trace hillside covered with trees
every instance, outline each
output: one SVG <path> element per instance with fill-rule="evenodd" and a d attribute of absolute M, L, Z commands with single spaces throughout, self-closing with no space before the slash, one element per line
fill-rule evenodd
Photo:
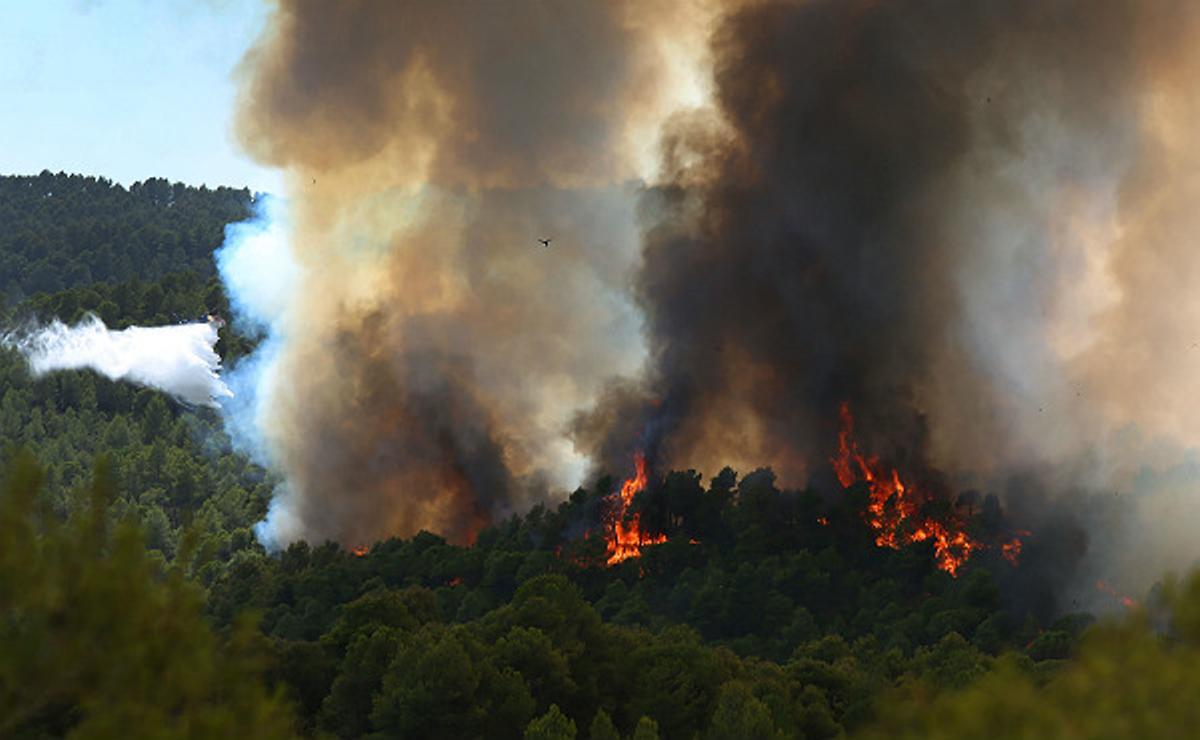
<path fill-rule="evenodd" d="M 87 372 L 64 372 L 33 380 L 17 352 L 0 354 L 0 736 L 639 738 L 1027 737 L 1184 736 L 1197 725 L 1190 689 L 1200 682 L 1200 579 L 1166 580 L 1151 601 L 1117 621 L 1039 611 L 1001 586 L 1015 566 L 993 553 L 975 557 L 954 577 L 938 568 L 928 541 L 896 550 L 878 547 L 861 515 L 868 495 L 861 484 L 830 495 L 779 488 L 772 471 L 660 471 L 633 503 L 644 527 L 667 541 L 609 566 L 604 535 L 616 480 L 603 479 L 482 531 L 471 546 L 455 546 L 432 532 L 375 543 L 358 552 L 315 542 L 268 554 L 252 534 L 278 481 L 233 449 L 217 414 Z M 227 307 L 210 259 L 227 223 L 246 217 L 252 198 L 246 190 L 202 190 L 155 179 L 124 189 L 102 179 L 47 174 L 0 179 L 0 284 L 4 323 L 97 313 L 112 327 L 164 323 Z M 233 363 L 250 345 L 223 329 L 219 350 Z"/>
<path fill-rule="evenodd" d="M 138 278 L 156 280 L 167 273 L 190 272 L 204 280 L 216 274 L 210 253 L 222 242 L 224 225 L 248 216 L 253 195 L 246 189 L 191 187 L 156 178 L 132 184 L 128 189 L 107 179 L 44 171 L 36 176 L 0 176 L 0 293 L 11 302 L 39 293 L 49 293 L 98 283 L 119 284 Z"/>

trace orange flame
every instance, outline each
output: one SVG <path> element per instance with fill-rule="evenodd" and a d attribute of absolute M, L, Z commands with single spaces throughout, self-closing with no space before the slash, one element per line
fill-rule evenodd
<path fill-rule="evenodd" d="M 1003 557 L 1014 565 L 1018 564 L 1022 546 L 1022 542 L 1019 538 L 1015 538 L 1010 541 L 1006 542 L 1001 545 Z"/>
<path fill-rule="evenodd" d="M 651 536 L 641 530 L 636 513 L 626 521 L 626 513 L 636 494 L 644 489 L 647 483 L 647 472 L 644 456 L 640 451 L 635 454 L 635 475 L 623 483 L 611 523 L 612 529 L 607 535 L 607 564 L 611 566 L 628 559 L 640 556 L 642 546 L 664 543 L 667 539 L 664 535 Z"/>
<path fill-rule="evenodd" d="M 351 554 L 357 557 L 363 557 L 367 555 L 369 551 L 369 547 L 366 545 L 360 545 L 355 547 L 350 550 Z"/>
<path fill-rule="evenodd" d="M 1021 538 L 1030 536 L 1031 532 L 1027 530 L 1016 530 L 1014 538 L 1001 544 L 1001 554 L 1009 563 L 1015 566 L 1018 565 L 1023 546 Z"/>
<path fill-rule="evenodd" d="M 1130 597 L 1120 594 L 1111 586 L 1102 580 L 1097 580 L 1096 584 L 1096 588 L 1100 591 L 1120 600 L 1121 603 L 1127 608 L 1132 609 L 1138 606 L 1138 602 Z"/>
<path fill-rule="evenodd" d="M 838 454 L 829 460 L 842 487 L 848 487 L 861 480 L 866 482 L 870 492 L 867 510 L 863 512 L 864 519 L 875 532 L 877 546 L 898 549 L 904 545 L 930 540 L 934 543 L 937 566 L 955 577 L 959 568 L 976 551 L 984 546 L 968 535 L 962 522 L 955 519 L 942 522 L 920 514 L 922 505 L 928 501 L 929 494 L 902 480 L 897 469 L 885 467 L 876 456 L 869 457 L 861 453 L 854 438 L 854 419 L 846 402 L 840 408 L 842 427 L 839 437 Z M 1019 554 L 1020 540 L 1015 540 L 1015 554 Z"/>

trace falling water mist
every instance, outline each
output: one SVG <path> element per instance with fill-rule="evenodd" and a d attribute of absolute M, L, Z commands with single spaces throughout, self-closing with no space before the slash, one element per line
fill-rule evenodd
<path fill-rule="evenodd" d="M 219 376 L 221 360 L 214 350 L 218 337 L 217 326 L 206 321 L 174 325 L 149 327 L 134 326 L 119 330 L 109 330 L 98 316 L 88 315 L 72 327 L 56 319 L 46 324 L 32 324 L 0 336 L 0 346 L 14 348 L 25 356 L 34 377 L 61 370 L 91 369 L 113 380 L 121 380 L 161 390 L 188 404 L 217 407 L 233 394 Z"/>

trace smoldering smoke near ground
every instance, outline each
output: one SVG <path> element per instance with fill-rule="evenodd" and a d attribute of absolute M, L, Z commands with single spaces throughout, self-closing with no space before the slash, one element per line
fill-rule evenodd
<path fill-rule="evenodd" d="M 464 541 L 481 525 L 577 481 L 586 467 L 626 473 L 637 448 L 659 469 L 774 466 L 786 485 L 802 485 L 827 465 L 842 401 L 853 407 L 863 445 L 907 469 L 940 469 L 953 483 L 1003 494 L 1037 537 L 1074 544 L 1043 559 L 1097 568 L 1127 591 L 1153 570 L 1193 559 L 1187 451 L 1200 445 L 1200 416 L 1188 384 L 1200 369 L 1200 352 L 1186 353 L 1200 310 L 1190 276 L 1200 273 L 1196 215 L 1196 9 L 1190 3 L 1076 0 L 707 2 L 509 4 L 500 17 L 465 4 L 281 3 L 265 36 L 243 65 L 242 140 L 261 160 L 287 169 L 293 211 L 287 232 L 297 269 L 270 337 L 266 377 L 296 379 L 259 388 L 256 441 L 289 480 L 263 533 L 271 541 L 334 538 L 348 545 L 427 527 Z M 681 67 L 713 83 L 712 111 L 678 95 Z M 661 136 L 658 172 L 634 163 Z M 1169 537 L 1147 515 L 1171 517 Z M 549 253 L 531 240 L 554 234 Z"/>

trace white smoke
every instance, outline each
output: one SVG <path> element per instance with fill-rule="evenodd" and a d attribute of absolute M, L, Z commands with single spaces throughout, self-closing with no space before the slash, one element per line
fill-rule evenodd
<path fill-rule="evenodd" d="M 233 397 L 233 393 L 219 378 L 220 358 L 213 348 L 218 339 L 217 329 L 208 322 L 152 327 L 130 327 L 120 331 L 109 330 L 100 318 L 90 314 L 73 327 L 56 319 L 47 325 L 3 335 L 0 344 L 17 349 L 25 356 L 34 375 L 38 377 L 57 370 L 91 369 L 113 380 L 122 380 L 164 391 L 188 404 L 218 407 L 221 399 Z"/>
<path fill-rule="evenodd" d="M 224 244 L 213 254 L 233 312 L 231 329 L 261 340 L 251 354 L 239 360 L 225 378 L 236 395 L 221 405 L 225 426 L 235 446 L 265 468 L 279 469 L 268 434 L 266 399 L 273 397 L 276 383 L 287 382 L 280 367 L 279 350 L 292 321 L 304 322 L 298 315 L 304 307 L 294 305 L 303 273 L 292 251 L 288 237 L 288 215 L 285 201 L 265 196 L 256 201 L 254 216 L 249 220 L 226 225 Z M 298 538 L 299 525 L 287 504 L 290 496 L 285 482 L 273 497 L 267 519 L 255 525 L 256 536 L 265 547 L 272 550 Z"/>
<path fill-rule="evenodd" d="M 284 201 L 266 195 L 256 198 L 253 218 L 226 225 L 224 243 L 213 255 L 235 316 L 234 328 L 244 333 L 269 336 L 280 332 L 290 311 L 295 289 L 300 277 L 300 268 L 293 256 L 287 237 L 287 213 Z"/>
<path fill-rule="evenodd" d="M 287 324 L 298 312 L 293 303 L 301 273 L 288 241 L 286 202 L 269 196 L 261 196 L 255 201 L 253 218 L 226 225 L 224 243 L 214 254 L 218 272 L 225 287 L 232 313 L 231 330 L 260 340 L 252 354 L 240 359 L 224 377 L 236 396 L 222 404 L 225 426 L 235 446 L 263 467 L 274 467 L 270 445 L 264 435 L 266 410 L 264 403 L 278 377 L 278 347 L 287 333 Z"/>

